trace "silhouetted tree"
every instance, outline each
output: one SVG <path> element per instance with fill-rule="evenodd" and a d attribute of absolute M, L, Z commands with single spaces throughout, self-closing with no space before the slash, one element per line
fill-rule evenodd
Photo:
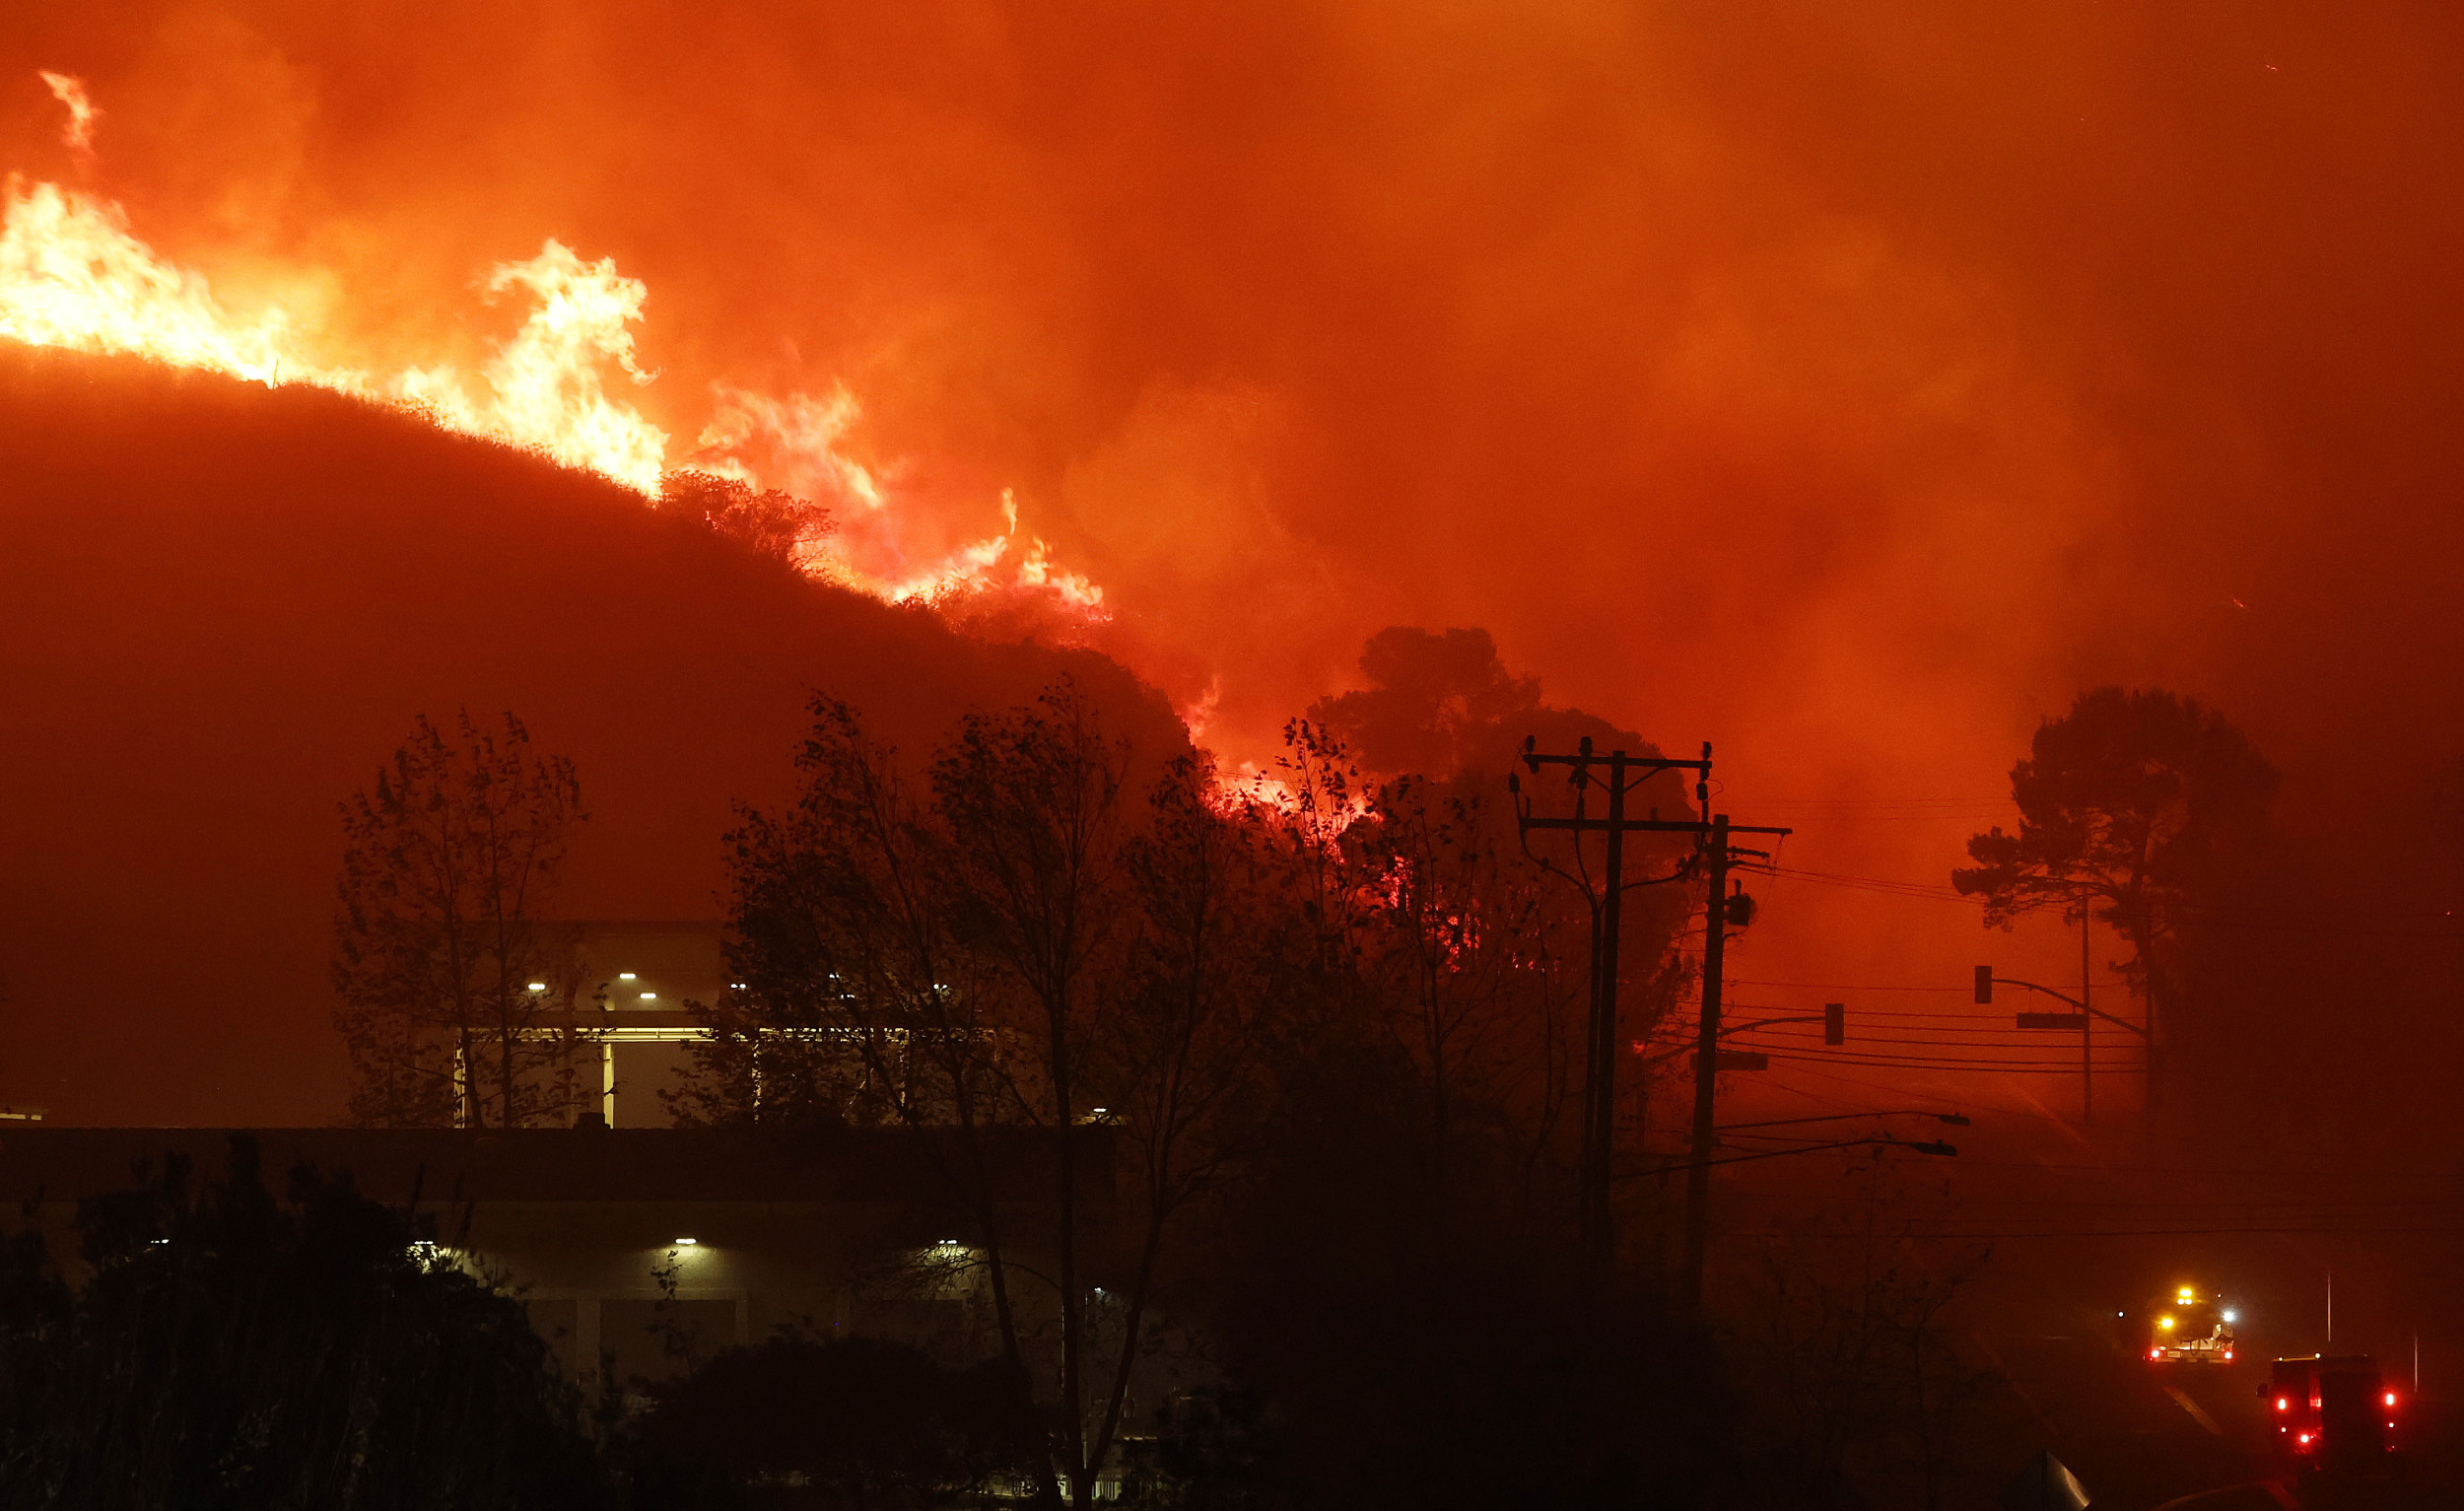
<path fill-rule="evenodd" d="M 1398 626 L 1380 631 L 1366 642 L 1357 664 L 1369 687 L 1319 699 L 1308 709 L 1308 721 L 1320 734 L 1340 744 L 1363 768 L 1381 777 L 1418 776 L 1447 788 L 1457 778 L 1473 778 L 1476 790 L 1492 794 L 1526 736 L 1537 737 L 1544 749 L 1565 750 L 1589 735 L 1601 749 L 1622 748 L 1637 755 L 1652 751 L 1648 742 L 1593 714 L 1543 703 L 1539 680 L 1510 673 L 1486 630 L 1463 627 L 1440 632 Z M 1672 784 L 1667 806 L 1681 805 L 1681 791 Z"/>
<path fill-rule="evenodd" d="M 1367 642 L 1358 662 L 1371 687 L 1321 699 L 1310 709 L 1311 721 L 1336 734 L 1363 763 L 1377 772 L 1447 777 L 1467 765 L 1494 764 L 1504 753 L 1495 747 L 1519 741 L 1540 710 L 1540 683 L 1508 674 L 1486 629 L 1457 628 L 1442 633 L 1398 625 L 1379 632 Z"/>
<path fill-rule="evenodd" d="M 1190 757 L 1164 763 L 1140 807 L 1129 785 L 1132 754 L 1066 683 L 1028 708 L 969 716 L 931 761 L 920 790 L 847 706 L 822 698 L 797 762 L 804 780 L 793 807 L 774 815 L 748 810 L 730 839 L 732 974 L 746 985 L 726 1005 L 700 1009 L 722 1037 L 694 1051 L 694 1072 L 671 1104 L 696 1121 L 844 1120 L 915 1129 L 983 1253 L 1004 1358 L 1028 1370 L 1033 1323 L 1018 1290 L 1042 1270 L 1022 1263 L 1031 1247 L 1049 1257 L 1057 1441 L 1039 1469 L 1045 1491 L 1088 1499 L 1124 1429 L 1132 1373 L 1149 1339 L 1168 1238 L 1177 1218 L 1228 1166 L 1259 1035 L 1286 955 L 1305 944 L 1307 930 L 1274 927 L 1271 910 L 1295 906 L 1238 805 L 1214 806 L 1210 772 Z M 1014 1186 L 1019 1147 L 1038 1150 L 1054 1189 L 1025 1232 Z M 1128 1165 L 1126 1182 L 1086 1155 L 1097 1137 Z"/>
<path fill-rule="evenodd" d="M 1843 1508 L 1884 1504 L 1928 1508 L 1970 1501 L 1980 1468 L 1961 1452 L 1976 1436 L 1969 1428 L 1993 1382 L 1961 1357 L 1944 1314 L 1984 1266 L 1988 1254 L 1970 1243 L 1918 1237 L 1894 1211 L 1910 1195 L 1881 1149 L 1849 1173 L 1853 1193 L 1833 1209 L 1800 1213 L 1786 1234 L 1754 1243 L 1755 1264 L 1735 1266 L 1722 1298 L 1734 1374 L 1750 1409 L 1745 1416 L 1746 1504 L 1793 1508 Z"/>
<path fill-rule="evenodd" d="M 577 1009 L 569 940 L 538 914 L 564 860 L 571 829 L 585 818 L 572 762 L 531 753 L 527 729 L 509 712 L 497 730 L 484 729 L 463 713 L 452 742 L 423 716 L 374 784 L 341 805 L 345 842 L 332 979 L 341 1000 L 336 1015 L 355 1068 L 351 1115 L 368 1126 L 514 1126 L 563 1115 L 574 1105 L 576 1053 L 591 1035 Z"/>
<path fill-rule="evenodd" d="M 0 1254 L 0 1366 L 7 1373 L 0 1416 L 0 1507 L 152 1508 L 173 1506 L 338 1508 L 582 1507 L 607 1502 L 578 1402 L 516 1299 L 459 1268 L 430 1224 L 361 1197 L 346 1178 L 296 1169 L 280 1202 L 266 1188 L 252 1139 L 234 1138 L 227 1177 L 200 1184 L 174 1159 L 128 1191 L 83 1202 L 77 1220 L 87 1279 L 74 1288 L 60 1279 L 37 1236 L 18 1236 Z"/>
<path fill-rule="evenodd" d="M 740 543 L 757 554 L 796 566 L 836 529 L 827 508 L 777 490 L 761 490 L 742 480 L 706 472 L 676 471 L 661 479 L 660 509 L 681 511 L 700 516 L 715 533 Z"/>
<path fill-rule="evenodd" d="M 1722 1475 L 1731 1413 L 1709 1339 L 1672 1323 L 1640 1286 L 1604 1291 L 1566 1233 L 1520 1222 L 1503 1181 L 1511 1160 L 1481 1155 L 1496 1132 L 1479 1126 L 1460 1133 L 1453 1174 L 1457 1216 L 1444 1243 L 1426 1241 L 1433 1159 L 1420 1070 L 1371 1027 L 1320 1022 L 1277 1067 L 1278 1092 L 1253 1178 L 1227 1194 L 1208 1248 L 1216 1266 L 1210 1315 L 1233 1390 L 1177 1408 L 1158 1445 L 1169 1504 L 1315 1509 L 1398 1504 L 1430 1510 L 1695 1507 Z M 1216 1486 L 1180 1477 L 1229 1466 L 1238 1480 Z"/>
<path fill-rule="evenodd" d="M 2012 769 L 2012 794 L 2021 813 L 2018 834 L 1996 828 L 1967 842 L 1975 866 L 1952 870 L 1957 890 L 1984 899 L 1986 927 L 2007 927 L 2015 917 L 2046 907 L 2089 908 L 2133 948 L 2123 968 L 2148 998 L 2152 1030 L 2177 998 L 2176 947 L 2182 930 L 2214 913 L 2230 865 L 2249 857 L 2265 828 L 2278 774 L 2233 725 L 2197 702 L 2168 692 L 2108 687 L 2081 694 L 2067 715 L 2041 722 L 2025 758 Z"/>
<path fill-rule="evenodd" d="M 1310 721 L 1294 721 L 1276 769 L 1268 828 L 1306 887 L 1308 925 L 1318 936 L 1320 1010 L 1389 1034 L 1420 1074 L 1435 1185 L 1427 1211 L 1438 1216 L 1450 1206 L 1457 1131 L 1475 1131 L 1480 1159 L 1512 1159 L 1514 1202 L 1525 1221 L 1572 1217 L 1573 1110 L 1586 1060 L 1583 1033 L 1589 1005 L 1590 896 L 1543 872 L 1519 844 L 1499 774 L 1468 770 L 1445 780 L 1409 775 L 1373 783 L 1361 777 L 1339 735 Z M 1620 1042 L 1645 1041 L 1675 998 L 1674 948 L 1685 899 L 1675 889 L 1634 888 L 1626 899 Z M 1649 1078 L 1671 1064 L 1664 1058 L 1629 1062 L 1623 1078 L 1625 1117 L 1642 1124 Z M 1643 875 L 1648 841 L 1628 844 L 1629 876 Z M 1491 1171 L 1475 1181 L 1485 1202 L 1502 1194 Z"/>

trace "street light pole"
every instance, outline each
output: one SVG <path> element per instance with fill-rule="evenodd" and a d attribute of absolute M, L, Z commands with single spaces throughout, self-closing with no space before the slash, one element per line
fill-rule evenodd
<path fill-rule="evenodd" d="M 2082 941 L 2082 968 L 2081 998 L 2082 1008 L 2083 1128 L 2093 1127 L 2090 1024 L 2093 1009 L 2090 1005 L 2090 911 L 2083 899 L 2081 910 Z"/>

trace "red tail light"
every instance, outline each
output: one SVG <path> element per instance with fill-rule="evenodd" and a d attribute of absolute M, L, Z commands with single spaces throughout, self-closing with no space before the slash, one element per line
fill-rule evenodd
<path fill-rule="evenodd" d="M 2289 1398 L 2279 1397 L 2276 1402 L 2276 1410 L 2285 1411 L 2289 1410 L 2290 1405 Z"/>
<path fill-rule="evenodd" d="M 2384 1402 L 2385 1406 L 2391 1408 L 2396 1405 L 2396 1395 L 2392 1392 L 2387 1392 L 2384 1396 Z"/>
<path fill-rule="evenodd" d="M 2161 1348 L 2152 1348 L 2149 1357 L 2153 1360 L 2159 1360 L 2163 1357 Z"/>

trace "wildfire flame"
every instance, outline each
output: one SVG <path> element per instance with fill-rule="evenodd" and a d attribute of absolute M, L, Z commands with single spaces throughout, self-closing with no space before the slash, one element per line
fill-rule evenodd
<path fill-rule="evenodd" d="M 89 101 L 81 78 L 38 69 L 38 76 L 69 114 L 69 120 L 63 131 L 63 143 L 80 156 L 90 156 L 93 149 L 93 127 L 101 112 Z"/>
<path fill-rule="evenodd" d="M 552 238 L 532 259 L 496 265 L 484 286 L 492 299 L 518 291 L 532 304 L 518 330 L 470 376 L 445 363 L 407 363 L 381 375 L 325 356 L 308 323 L 278 305 L 248 315 L 224 308 L 201 273 L 167 260 L 132 233 L 123 208 L 107 199 L 10 174 L 0 226 L 0 339 L 86 352 L 131 354 L 173 366 L 209 370 L 267 384 L 308 384 L 417 413 L 444 429 L 534 449 L 568 466 L 598 472 L 655 502 L 671 471 L 706 472 L 818 501 L 855 517 L 886 515 L 893 498 L 871 471 L 844 456 L 839 446 L 861 410 L 843 387 L 820 399 L 798 392 L 781 397 L 723 384 L 714 387 L 714 412 L 689 455 L 671 460 L 668 434 L 608 388 L 612 371 L 637 387 L 657 378 L 640 364 L 633 327 L 642 322 L 650 291 L 605 257 L 590 262 Z M 1106 619 L 1102 589 L 1082 575 L 1056 569 L 1045 541 L 1030 534 L 1020 547 L 1016 499 L 1003 490 L 1004 529 L 920 569 L 898 548 L 894 532 L 872 527 L 799 542 L 795 559 L 808 571 L 893 601 L 941 602 L 972 593 L 1008 589 L 1040 595 L 1087 623 Z M 41 71 L 40 78 L 70 114 L 63 142 L 89 157 L 97 111 L 77 77 Z"/>

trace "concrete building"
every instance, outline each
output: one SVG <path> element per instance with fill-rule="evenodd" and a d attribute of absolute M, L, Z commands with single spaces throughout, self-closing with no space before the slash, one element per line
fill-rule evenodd
<path fill-rule="evenodd" d="M 600 1044 L 602 1113 L 610 1129 L 667 1128 L 674 1123 L 659 1093 L 674 1090 L 687 1063 L 687 1046 L 700 1035 L 686 1004 L 716 1002 L 728 988 L 721 944 L 723 926 L 716 921 L 587 921 L 566 926 L 575 931 L 574 997 L 582 1007 L 604 1001 L 609 1025 Z"/>
<path fill-rule="evenodd" d="M 804 1133 L 580 1128 L 477 1133 L 436 1130 L 270 1130 L 254 1133 L 270 1185 L 301 1164 L 351 1175 L 361 1192 L 394 1207 L 426 1211 L 458 1261 L 509 1280 L 575 1379 L 592 1383 L 602 1359 L 618 1381 L 663 1378 L 683 1362 L 791 1324 L 823 1336 L 860 1332 L 916 1343 L 953 1363 L 991 1354 L 995 1335 L 986 1275 L 965 1221 L 936 1171 L 936 1152 L 910 1130 L 835 1130 Z M 79 1200 L 130 1188 L 169 1158 L 184 1159 L 204 1179 L 219 1179 L 228 1165 L 233 1130 L 68 1129 L 34 1124 L 0 1133 L 0 1202 L 31 1210 L 64 1264 L 78 1254 L 74 1220 Z M 1024 1144 L 995 1171 L 1002 1207 L 1016 1206 L 1015 1231 L 1032 1235 L 1050 1211 L 1046 1163 Z M 1088 1141 L 1088 1188 L 1108 1190 L 1105 1143 Z"/>

